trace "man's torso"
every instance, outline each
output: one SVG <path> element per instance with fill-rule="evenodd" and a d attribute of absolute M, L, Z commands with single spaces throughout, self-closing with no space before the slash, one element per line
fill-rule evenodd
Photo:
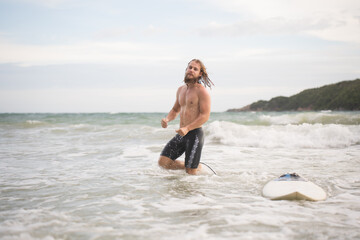
<path fill-rule="evenodd" d="M 180 112 L 180 127 L 183 127 L 189 124 L 195 120 L 198 116 L 200 112 L 199 105 L 199 100 L 200 102 L 198 91 L 199 93 L 200 88 L 203 87 L 201 84 L 197 84 L 193 87 L 189 88 L 185 85 L 181 87 L 179 94 L 179 103 L 181 107 Z"/>

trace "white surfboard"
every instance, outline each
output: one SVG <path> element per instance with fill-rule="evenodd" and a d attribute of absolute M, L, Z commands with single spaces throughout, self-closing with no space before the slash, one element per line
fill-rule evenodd
<path fill-rule="evenodd" d="M 271 181 L 266 184 L 265 185 L 262 191 L 263 196 L 269 198 L 273 200 L 303 200 L 316 201 L 325 200 L 327 196 L 325 192 L 322 188 L 311 182 L 301 177 L 295 173 L 288 173 L 283 175 L 278 178 Z"/>

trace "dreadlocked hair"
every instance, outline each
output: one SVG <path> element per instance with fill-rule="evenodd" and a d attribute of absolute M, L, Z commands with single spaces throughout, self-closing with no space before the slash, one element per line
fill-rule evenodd
<path fill-rule="evenodd" d="M 208 76 L 208 73 L 207 73 L 205 65 L 203 64 L 201 60 L 197 59 L 192 59 L 188 64 L 188 65 L 192 62 L 194 61 L 195 62 L 199 64 L 200 66 L 200 71 L 202 74 L 199 80 L 203 83 L 205 87 L 209 87 L 211 89 L 212 84 L 214 86 L 215 86 L 213 82 L 212 82 Z"/>

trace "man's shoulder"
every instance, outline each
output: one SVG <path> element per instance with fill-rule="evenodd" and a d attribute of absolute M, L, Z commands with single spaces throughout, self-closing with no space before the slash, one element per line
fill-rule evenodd
<path fill-rule="evenodd" d="M 209 91 L 208 90 L 205 86 L 201 85 L 200 85 L 198 89 L 199 94 L 204 94 L 209 95 Z"/>
<path fill-rule="evenodd" d="M 186 90 L 186 85 L 183 85 L 177 88 L 179 89 L 176 91 L 180 92 L 184 90 L 185 88 Z"/>

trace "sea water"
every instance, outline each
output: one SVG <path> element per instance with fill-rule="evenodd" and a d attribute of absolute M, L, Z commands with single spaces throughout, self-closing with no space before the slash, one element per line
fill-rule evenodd
<path fill-rule="evenodd" d="M 0 239 L 173 239 L 360 239 L 360 112 L 248 112 L 244 113 L 212 113 L 209 121 L 204 125 L 205 143 L 201 161 L 212 167 L 218 175 L 207 172 L 201 175 L 191 176 L 182 171 L 160 169 L 157 164 L 159 154 L 167 141 L 174 136 L 180 120 L 173 121 L 167 129 L 160 128 L 160 120 L 166 113 L 20 114 L 0 114 Z M 327 200 L 318 202 L 300 201 L 274 201 L 264 198 L 261 194 L 262 187 L 269 181 L 287 172 L 295 172 L 322 187 L 328 195 Z"/>

